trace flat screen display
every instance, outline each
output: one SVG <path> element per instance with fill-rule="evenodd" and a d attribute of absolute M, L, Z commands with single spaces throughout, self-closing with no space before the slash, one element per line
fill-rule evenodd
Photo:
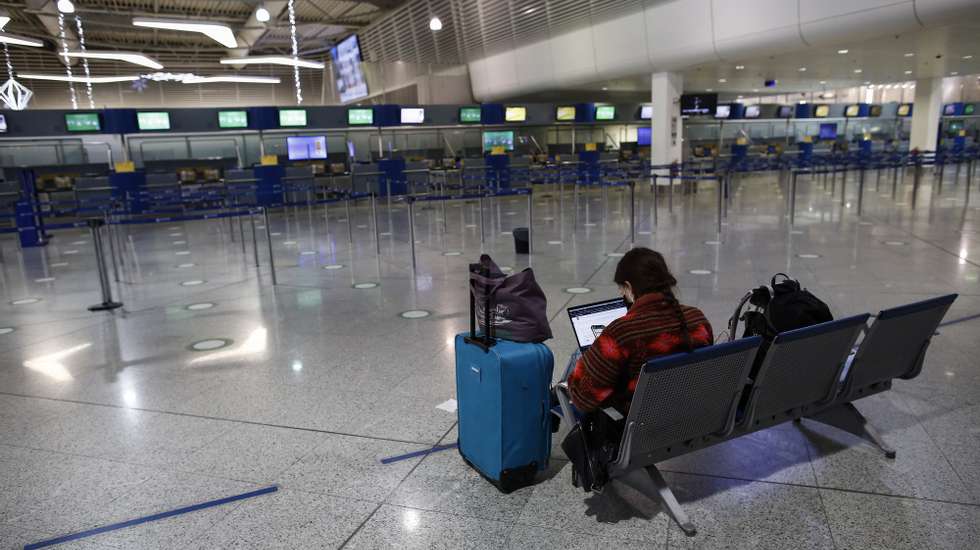
<path fill-rule="evenodd" d="M 949 104 L 945 105 L 943 114 L 947 116 L 954 116 L 956 113 L 956 105 L 954 104 Z"/>
<path fill-rule="evenodd" d="M 279 127 L 305 127 L 307 124 L 307 114 L 305 109 L 279 109 Z"/>
<path fill-rule="evenodd" d="M 727 105 L 717 105 L 716 108 L 714 118 L 719 119 L 726 119 L 730 117 L 731 111 L 731 106 L 726 104 Z"/>
<path fill-rule="evenodd" d="M 300 160 L 323 159 L 327 159 L 327 142 L 325 136 L 304 136 L 302 137 L 287 137 L 287 152 L 289 160 Z"/>
<path fill-rule="evenodd" d="M 964 107 L 964 115 L 973 115 L 975 112 L 975 104 L 970 103 L 972 104 L 966 104 Z"/>
<path fill-rule="evenodd" d="M 905 103 L 907 104 L 900 104 L 897 109 L 897 116 L 902 117 L 907 117 L 911 115 L 912 109 L 912 104 Z"/>
<path fill-rule="evenodd" d="M 689 116 L 710 115 L 714 113 L 717 105 L 718 94 L 685 94 L 681 96 L 680 102 L 682 115 Z"/>
<path fill-rule="evenodd" d="M 6 120 L 4 115 L 0 114 L 0 133 L 7 133 L 8 130 Z"/>
<path fill-rule="evenodd" d="M 793 114 L 793 106 L 780 106 L 777 113 L 777 118 L 791 118 Z"/>
<path fill-rule="evenodd" d="M 514 151 L 514 131 L 489 131 L 483 133 L 483 148 L 484 152 L 490 152 L 495 147 L 503 147 L 505 151 Z"/>
<path fill-rule="evenodd" d="M 352 35 L 331 47 L 331 55 L 333 67 L 333 75 L 335 79 L 337 92 L 341 102 L 346 103 L 368 96 L 368 86 L 361 67 L 361 54 L 357 35 Z"/>
<path fill-rule="evenodd" d="M 459 111 L 459 123 L 480 123 L 482 120 L 482 109 L 479 107 L 461 107 Z"/>
<path fill-rule="evenodd" d="M 835 140 L 837 137 L 837 123 L 821 123 L 819 129 L 819 133 L 818 137 L 822 140 Z"/>
<path fill-rule="evenodd" d="M 348 124 L 352 126 L 365 125 L 373 125 L 373 109 L 367 108 L 352 108 L 348 110 Z"/>
<path fill-rule="evenodd" d="M 401 108 L 400 115 L 400 122 L 403 124 L 420 124 L 424 122 L 425 116 L 424 108 Z"/>
<path fill-rule="evenodd" d="M 558 106 L 556 109 L 556 113 L 555 117 L 556 121 L 574 121 L 576 114 L 576 110 L 574 106 Z"/>
<path fill-rule="evenodd" d="M 848 105 L 845 110 L 845 117 L 855 117 L 859 116 L 860 110 L 860 106 L 856 104 L 852 105 Z"/>
<path fill-rule="evenodd" d="M 872 105 L 869 109 L 869 116 L 872 117 L 880 117 L 882 113 L 882 106 L 880 105 Z"/>
<path fill-rule="evenodd" d="M 640 127 L 637 131 L 637 144 L 640 146 L 651 146 L 652 128 L 648 127 Z"/>
<path fill-rule="evenodd" d="M 96 132 L 102 130 L 98 113 L 73 113 L 65 115 L 66 128 L 68 132 Z"/>
<path fill-rule="evenodd" d="M 748 119 L 759 118 L 761 110 L 759 105 L 747 105 L 744 112 L 744 117 Z"/>
<path fill-rule="evenodd" d="M 595 120 L 600 121 L 607 121 L 615 119 L 615 106 L 609 105 L 602 105 L 597 107 L 596 105 Z"/>
<path fill-rule="evenodd" d="M 137 112 L 137 126 L 140 131 L 145 131 L 170 130 L 169 112 Z"/>
<path fill-rule="evenodd" d="M 964 127 L 964 122 L 961 120 L 953 120 L 948 123 L 947 129 L 947 135 L 953 137 L 957 137 Z"/>
<path fill-rule="evenodd" d="M 218 124 L 219 128 L 225 129 L 248 128 L 248 116 L 247 111 L 241 110 L 236 110 L 232 111 L 218 111 Z"/>
<path fill-rule="evenodd" d="M 505 107 L 505 122 L 522 122 L 526 121 L 527 112 L 525 107 L 511 106 Z"/>
<path fill-rule="evenodd" d="M 817 118 L 824 118 L 828 116 L 830 111 L 829 105 L 821 104 L 823 105 L 816 105 L 813 112 L 813 116 Z"/>
<path fill-rule="evenodd" d="M 652 120 L 652 105 L 642 105 L 640 112 L 640 120 Z"/>

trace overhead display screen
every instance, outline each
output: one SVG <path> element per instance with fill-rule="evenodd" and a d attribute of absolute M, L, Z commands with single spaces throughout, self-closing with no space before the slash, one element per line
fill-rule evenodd
<path fill-rule="evenodd" d="M 897 109 L 897 116 L 902 117 L 907 117 L 911 115 L 912 111 L 912 104 L 904 103 L 906 104 L 900 104 Z"/>
<path fill-rule="evenodd" d="M 761 111 L 759 105 L 749 105 L 745 107 L 744 117 L 748 119 L 759 118 Z"/>
<path fill-rule="evenodd" d="M 248 116 L 247 111 L 241 110 L 234 111 L 218 111 L 218 126 L 223 129 L 248 128 Z"/>
<path fill-rule="evenodd" d="M 615 119 L 615 107 L 611 105 L 602 105 L 597 107 L 596 105 L 595 120 L 600 121 L 607 121 Z"/>
<path fill-rule="evenodd" d="M 100 116 L 96 113 L 73 113 L 65 115 L 66 128 L 68 132 L 96 132 L 101 130 Z"/>
<path fill-rule="evenodd" d="M 361 54 L 357 35 L 352 35 L 331 47 L 331 54 L 333 69 L 333 75 L 335 79 L 337 92 L 341 102 L 346 103 L 368 96 L 368 86 L 361 67 Z"/>
<path fill-rule="evenodd" d="M 574 106 L 558 106 L 556 109 L 556 113 L 555 117 L 556 121 L 575 121 L 576 111 Z"/>
<path fill-rule="evenodd" d="M 505 122 L 522 122 L 526 121 L 527 112 L 525 107 L 511 106 L 505 107 Z"/>
<path fill-rule="evenodd" d="M 730 117 L 731 111 L 731 106 L 726 104 L 721 105 L 717 105 L 714 118 L 719 119 L 726 119 Z"/>
<path fill-rule="evenodd" d="M 279 109 L 279 123 L 280 127 L 305 127 L 307 124 L 307 114 L 305 109 Z"/>
<path fill-rule="evenodd" d="M 323 159 L 327 159 L 327 141 L 325 136 L 305 136 L 303 137 L 287 137 L 287 152 L 289 160 L 300 160 Z"/>
<path fill-rule="evenodd" d="M 652 105 L 642 105 L 640 112 L 640 120 L 652 120 Z"/>
<path fill-rule="evenodd" d="M 652 128 L 648 127 L 640 127 L 637 131 L 637 144 L 640 146 L 651 146 Z"/>
<path fill-rule="evenodd" d="M 853 105 L 848 105 L 845 110 L 845 117 L 855 117 L 859 116 L 860 110 L 860 105 L 855 104 Z"/>
<path fill-rule="evenodd" d="M 137 126 L 140 131 L 147 131 L 170 130 L 169 112 L 137 112 Z"/>
<path fill-rule="evenodd" d="M 681 96 L 681 114 L 687 116 L 710 115 L 714 113 L 717 105 L 717 94 L 685 94 Z"/>
<path fill-rule="evenodd" d="M 459 111 L 459 122 L 464 123 L 480 123 L 482 120 L 482 109 L 479 107 L 461 107 Z"/>
<path fill-rule="evenodd" d="M 793 114 L 793 106 L 780 106 L 777 113 L 777 118 L 791 118 Z"/>
<path fill-rule="evenodd" d="M 966 104 L 964 107 L 964 115 L 973 115 L 975 112 L 975 104 L 970 103 L 972 104 Z"/>
<path fill-rule="evenodd" d="M 837 137 L 837 123 L 821 123 L 819 129 L 819 139 L 824 140 L 835 140 Z"/>
<path fill-rule="evenodd" d="M 7 133 L 8 130 L 6 120 L 4 115 L 0 114 L 0 133 Z"/>
<path fill-rule="evenodd" d="M 400 122 L 403 124 L 420 124 L 424 122 L 425 115 L 423 108 L 401 108 L 400 115 Z"/>
<path fill-rule="evenodd" d="M 514 131 L 489 131 L 483 133 L 483 148 L 484 152 L 492 151 L 494 147 L 503 147 L 505 151 L 514 151 Z"/>
<path fill-rule="evenodd" d="M 816 105 L 813 112 L 813 116 L 817 118 L 825 118 L 829 115 L 830 109 L 829 105 L 822 104 L 820 105 Z"/>
<path fill-rule="evenodd" d="M 882 106 L 880 105 L 871 105 L 869 109 L 869 116 L 872 117 L 880 117 L 882 113 Z"/>
<path fill-rule="evenodd" d="M 348 110 L 348 124 L 352 126 L 363 125 L 373 125 L 373 109 L 367 108 L 352 108 Z"/>
<path fill-rule="evenodd" d="M 956 115 L 956 105 L 954 104 L 949 104 L 945 105 L 943 114 L 947 116 L 952 116 Z"/>

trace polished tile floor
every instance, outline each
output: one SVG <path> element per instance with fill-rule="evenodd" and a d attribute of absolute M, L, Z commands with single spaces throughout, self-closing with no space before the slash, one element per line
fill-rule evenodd
<path fill-rule="evenodd" d="M 660 464 L 700 531 L 688 539 L 653 502 L 620 486 L 598 497 L 575 490 L 560 451 L 539 484 L 505 496 L 497 492 L 450 450 L 382 465 L 381 459 L 456 441 L 455 415 L 436 406 L 455 396 L 452 337 L 467 326 L 466 266 L 481 250 L 478 203 L 416 204 L 417 274 L 413 277 L 405 207 L 379 206 L 380 256 L 369 204 L 293 209 L 255 220 L 260 267 L 256 269 L 250 223 L 222 220 L 131 226 L 115 234 L 120 282 L 113 289 L 126 307 L 113 313 L 89 313 L 85 307 L 100 302 L 91 235 L 81 231 L 59 231 L 48 248 L 21 251 L 9 235 L 0 244 L 0 548 L 21 548 L 28 543 L 277 484 L 279 492 L 74 541 L 72 548 L 743 548 L 817 548 L 960 549 L 980 546 L 980 318 L 943 327 L 933 341 L 922 376 L 858 404 L 899 453 L 892 461 L 853 437 L 813 423 L 781 426 Z M 773 175 L 755 175 L 737 183 L 721 237 L 715 231 L 716 194 L 709 183 L 696 194 L 677 193 L 671 214 L 662 199 L 657 227 L 651 227 L 651 194 L 646 186 L 637 190 L 637 243 L 664 251 L 679 279 L 683 301 L 703 308 L 719 334 L 742 293 L 780 270 L 799 278 L 840 316 L 879 309 L 950 292 L 961 293 L 946 320 L 980 314 L 980 214 L 976 196 L 967 207 L 965 182 L 947 181 L 938 197 L 929 176 L 912 211 L 910 176 L 893 201 L 888 176 L 878 190 L 869 177 L 862 218 L 856 215 L 857 180 L 848 181 L 844 203 L 820 182 L 800 181 L 795 228 L 788 227 L 786 197 Z M 534 256 L 515 256 L 509 230 L 526 223 L 527 199 L 520 197 L 486 206 L 485 246 L 501 265 L 517 269 L 532 265 L 547 296 L 555 337 L 549 344 L 561 364 L 574 345 L 564 308 L 613 295 L 614 254 L 629 249 L 628 191 L 581 193 L 576 212 L 570 187 L 561 202 L 555 189 L 536 189 L 533 201 Z M 272 285 L 266 230 L 270 232 L 278 285 Z M 408 320 L 399 314 L 422 309 L 430 315 Z"/>

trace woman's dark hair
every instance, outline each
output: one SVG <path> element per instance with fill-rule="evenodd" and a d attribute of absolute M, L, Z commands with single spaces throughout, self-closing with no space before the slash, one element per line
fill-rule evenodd
<path fill-rule="evenodd" d="M 685 342 L 689 350 L 693 349 L 688 326 L 680 305 L 673 292 L 673 287 L 677 286 L 677 280 L 671 273 L 662 254 L 646 247 L 638 247 L 630 250 L 622 257 L 617 266 L 614 276 L 615 283 L 622 286 L 629 282 L 636 300 L 644 295 L 655 292 L 663 294 L 665 302 L 673 308 L 675 314 L 678 319 Z"/>

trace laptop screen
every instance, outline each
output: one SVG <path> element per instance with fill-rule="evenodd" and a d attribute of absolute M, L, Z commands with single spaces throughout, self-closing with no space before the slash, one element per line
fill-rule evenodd
<path fill-rule="evenodd" d="M 584 349 L 591 346 L 603 329 L 613 321 L 625 315 L 627 311 L 625 301 L 621 298 L 569 308 L 568 312 L 580 349 Z"/>

